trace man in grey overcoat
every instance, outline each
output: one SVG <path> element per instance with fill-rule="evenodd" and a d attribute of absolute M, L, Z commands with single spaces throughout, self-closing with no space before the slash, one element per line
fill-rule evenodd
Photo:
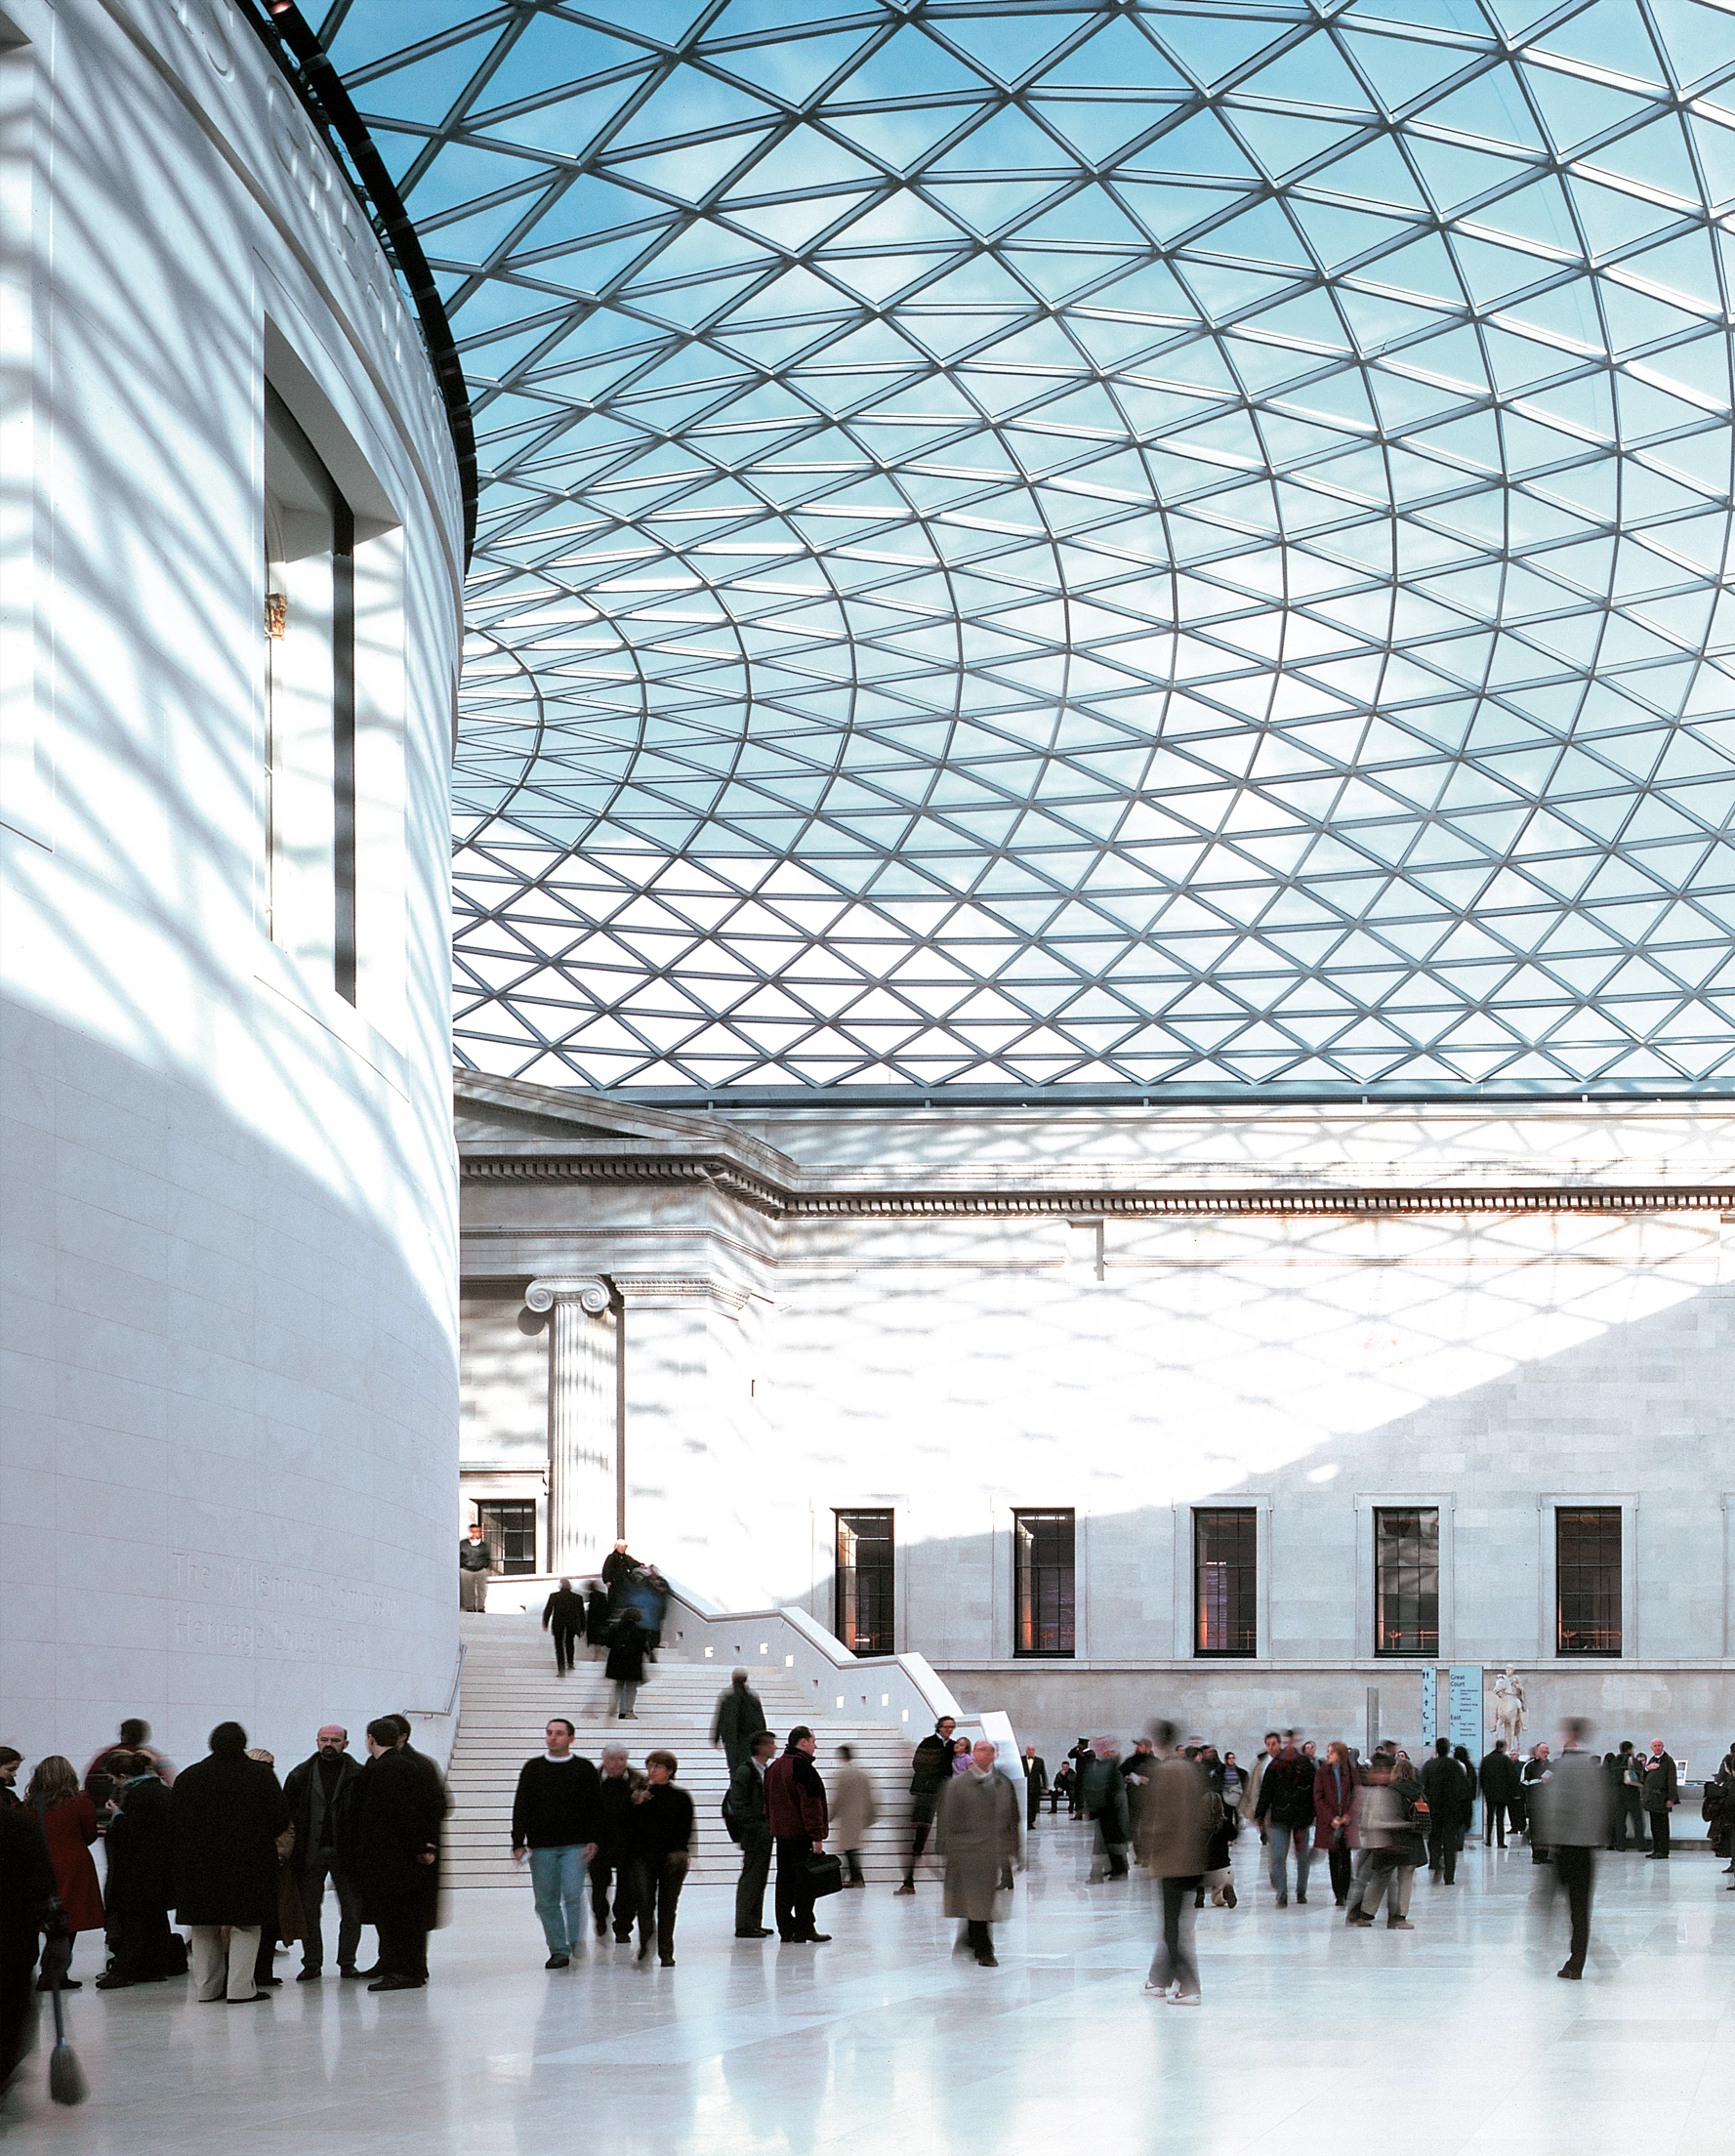
<path fill-rule="evenodd" d="M 991 1932 L 998 1894 L 1012 1868 L 1021 1861 L 1021 1802 L 1013 1783 L 996 1767 L 997 1748 L 990 1740 L 978 1739 L 972 1747 L 971 1766 L 943 1786 L 936 1820 L 936 1845 L 944 1860 L 944 1914 L 966 1921 L 970 1945 L 980 1967 L 997 1967 Z"/>

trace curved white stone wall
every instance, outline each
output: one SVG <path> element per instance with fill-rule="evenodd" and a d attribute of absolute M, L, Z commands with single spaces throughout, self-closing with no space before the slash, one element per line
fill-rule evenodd
<path fill-rule="evenodd" d="M 4 0 L 0 7 L 0 145 L 4 734 L 0 829 L 5 1363 L 0 1375 L 0 1742 L 85 1758 L 128 1712 L 146 1715 L 172 1756 L 193 1755 L 214 1719 L 234 1714 L 282 1759 L 304 1755 L 319 1721 L 445 1706 L 457 1652 L 451 1497 L 456 1475 L 455 1187 L 448 1093 L 448 779 L 463 562 L 457 475 L 430 366 L 368 226 L 240 13 L 221 0 Z M 329 939 L 271 937 L 267 835 L 264 444 L 267 379 L 289 405 L 355 510 L 357 979 L 353 1003 L 338 992 Z"/>

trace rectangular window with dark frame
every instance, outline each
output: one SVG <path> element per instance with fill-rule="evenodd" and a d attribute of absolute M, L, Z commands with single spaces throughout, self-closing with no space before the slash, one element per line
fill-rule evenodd
<path fill-rule="evenodd" d="M 1622 1653 L 1622 1512 L 1620 1506 L 1556 1508 L 1556 1655 L 1619 1658 Z"/>
<path fill-rule="evenodd" d="M 493 1570 L 504 1575 L 528 1575 L 536 1573 L 536 1504 L 534 1500 L 475 1500 L 475 1515 L 493 1558 Z"/>
<path fill-rule="evenodd" d="M 1194 1512 L 1194 1656 L 1199 1657 L 1250 1657 L 1258 1654 L 1257 1511 L 1253 1508 L 1219 1508 Z"/>
<path fill-rule="evenodd" d="M 1376 1654 L 1383 1657 L 1432 1656 L 1439 1652 L 1439 1511 L 1435 1508 L 1377 1508 L 1374 1513 Z"/>
<path fill-rule="evenodd" d="M 894 1516 L 891 1510 L 836 1511 L 835 1632 L 844 1645 L 858 1656 L 894 1653 Z"/>
<path fill-rule="evenodd" d="M 1020 1510 L 1013 1513 L 1014 1600 L 1014 1655 L 1033 1657 L 1069 1657 L 1075 1654 L 1075 1513 L 1070 1510 Z"/>

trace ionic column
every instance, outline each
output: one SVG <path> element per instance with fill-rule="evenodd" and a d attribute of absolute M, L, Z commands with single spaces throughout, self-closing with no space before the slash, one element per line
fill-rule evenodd
<path fill-rule="evenodd" d="M 550 1570 L 557 1575 L 589 1575 L 598 1572 L 616 1535 L 618 1457 L 617 1373 L 618 1342 L 609 1282 L 592 1277 L 536 1279 L 525 1292 L 525 1306 L 539 1313 L 551 1311 L 548 1401 Z"/>

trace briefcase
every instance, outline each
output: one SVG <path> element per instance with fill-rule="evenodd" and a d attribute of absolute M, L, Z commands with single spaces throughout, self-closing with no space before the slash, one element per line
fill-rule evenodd
<path fill-rule="evenodd" d="M 827 1853 L 809 1855 L 806 1861 L 808 1883 L 816 1900 L 841 1890 L 843 1886 L 843 1862 L 838 1855 Z"/>

